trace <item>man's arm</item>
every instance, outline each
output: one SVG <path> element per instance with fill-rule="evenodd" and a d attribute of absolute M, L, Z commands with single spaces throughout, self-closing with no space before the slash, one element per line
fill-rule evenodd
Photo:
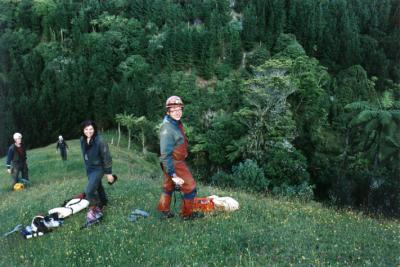
<path fill-rule="evenodd" d="M 14 154 L 14 146 L 10 146 L 8 150 L 6 162 L 7 171 L 10 173 L 11 173 L 11 162 L 13 158 Z"/>
<path fill-rule="evenodd" d="M 175 173 L 175 169 L 173 163 L 173 158 L 172 156 L 174 148 L 175 142 L 173 134 L 168 128 L 166 125 L 163 125 L 160 130 L 160 152 L 161 156 L 160 157 L 161 162 L 166 173 L 171 177 L 173 177 Z"/>

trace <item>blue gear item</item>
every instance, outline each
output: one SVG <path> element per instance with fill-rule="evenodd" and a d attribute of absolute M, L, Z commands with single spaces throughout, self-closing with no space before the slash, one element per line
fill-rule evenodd
<path fill-rule="evenodd" d="M 132 222 L 135 222 L 138 218 L 142 217 L 146 218 L 150 216 L 151 215 L 147 212 L 139 209 L 134 209 L 128 217 L 128 220 Z"/>
<path fill-rule="evenodd" d="M 24 178 L 20 178 L 18 182 L 23 183 L 25 186 L 30 185 L 30 181 L 29 180 Z"/>
<path fill-rule="evenodd" d="M 29 239 L 33 237 L 36 237 L 44 235 L 44 233 L 42 232 L 30 232 L 25 229 L 24 228 L 21 232 L 21 233 L 25 239 Z"/>
<path fill-rule="evenodd" d="M 5 237 L 11 234 L 20 230 L 22 226 L 22 224 L 19 224 L 16 226 L 10 231 L 4 234 L 3 237 Z"/>
<path fill-rule="evenodd" d="M 91 221 L 87 221 L 81 228 L 82 229 L 89 228 L 93 226 L 94 225 L 99 224 L 102 220 L 103 217 L 101 217 L 99 218 Z"/>

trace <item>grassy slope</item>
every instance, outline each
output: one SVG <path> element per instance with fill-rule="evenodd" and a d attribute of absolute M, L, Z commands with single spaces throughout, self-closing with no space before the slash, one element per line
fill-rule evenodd
<path fill-rule="evenodd" d="M 114 171 L 121 179 L 112 187 L 105 185 L 110 201 L 102 224 L 87 230 L 78 230 L 85 220 L 85 211 L 66 219 L 64 226 L 47 235 L 25 241 L 18 233 L 5 238 L 0 237 L 0 266 L 55 266 L 97 266 L 185 266 L 189 265 L 212 266 L 308 265 L 319 266 L 339 265 L 366 266 L 396 266 L 400 264 L 400 223 L 396 221 L 377 220 L 350 212 L 339 212 L 325 208 L 314 202 L 306 204 L 259 197 L 249 194 L 203 186 L 199 187 L 200 196 L 214 194 L 234 197 L 241 203 L 241 210 L 231 213 L 219 213 L 194 222 L 183 222 L 178 217 L 164 222 L 157 219 L 155 207 L 160 193 L 161 175 L 156 162 L 150 163 L 145 161 L 135 152 L 111 146 L 114 162 Z M 59 155 L 55 153 L 55 145 L 28 151 L 32 187 L 22 192 L 9 192 L 10 179 L 5 170 L 0 176 L 0 212 L 1 216 L 0 233 L 6 232 L 18 224 L 29 224 L 33 216 L 55 207 L 71 196 L 82 191 L 86 184 L 86 179 L 77 140 L 68 142 L 71 148 L 68 162 L 61 162 Z M 134 207 L 150 211 L 151 217 L 132 223 L 126 218 Z"/>

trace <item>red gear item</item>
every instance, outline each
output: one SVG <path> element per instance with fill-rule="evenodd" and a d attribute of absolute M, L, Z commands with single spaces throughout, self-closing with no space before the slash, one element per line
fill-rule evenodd
<path fill-rule="evenodd" d="M 215 207 L 212 199 L 208 198 L 194 198 L 194 200 L 193 211 L 206 212 L 210 212 L 214 211 Z"/>
<path fill-rule="evenodd" d="M 172 107 L 177 106 L 184 107 L 184 105 L 182 99 L 178 96 L 172 96 L 170 97 L 166 100 L 166 104 L 165 105 L 167 109 Z"/>

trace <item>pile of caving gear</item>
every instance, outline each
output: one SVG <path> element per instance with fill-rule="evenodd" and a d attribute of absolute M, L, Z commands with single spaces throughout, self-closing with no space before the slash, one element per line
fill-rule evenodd
<path fill-rule="evenodd" d="M 20 232 L 24 238 L 29 239 L 33 237 L 38 237 L 53 231 L 54 229 L 63 225 L 64 219 L 83 210 L 89 206 L 89 201 L 84 197 L 86 197 L 85 193 L 81 193 L 65 201 L 59 206 L 48 211 L 48 215 L 38 215 L 33 217 L 31 224 L 22 229 L 22 224 L 19 224 L 10 231 L 2 235 L 5 237 L 15 232 Z M 96 206 L 91 206 L 86 216 L 86 223 L 81 228 L 81 229 L 89 227 L 100 222 L 103 218 L 103 214 L 100 208 Z M 22 191 L 29 184 L 29 180 L 20 179 L 14 186 L 13 191 Z M 109 185 L 113 185 L 117 181 L 118 177 L 113 173 L 114 180 L 112 182 L 108 182 Z"/>
<path fill-rule="evenodd" d="M 85 199 L 85 193 L 80 193 L 82 194 L 77 195 L 70 199 L 65 201 L 60 207 L 54 208 L 48 211 L 48 215 L 37 215 L 32 219 L 32 223 L 21 230 L 20 232 L 24 238 L 29 239 L 33 237 L 38 237 L 53 231 L 54 229 L 59 227 L 64 224 L 64 219 L 74 214 L 75 214 L 89 206 L 89 201 Z"/>
<path fill-rule="evenodd" d="M 37 215 L 32 218 L 31 224 L 23 228 L 21 223 L 19 224 L 10 231 L 4 234 L 3 237 L 5 237 L 15 232 L 20 232 L 25 239 L 42 236 L 50 232 L 64 224 L 64 219 L 74 214 L 75 214 L 89 206 L 89 201 L 85 199 L 85 193 L 80 193 L 72 198 L 65 201 L 59 206 L 61 207 L 54 208 L 48 211 L 48 215 Z M 90 223 L 94 224 L 100 221 L 102 216 L 92 217 Z M 89 210 L 87 218 L 91 212 Z M 85 223 L 88 224 L 89 220 Z"/>
<path fill-rule="evenodd" d="M 31 224 L 23 228 L 21 224 L 17 225 L 10 231 L 4 234 L 4 237 L 19 231 L 25 239 L 42 236 L 50 232 L 64 224 L 64 219 L 89 207 L 89 201 L 85 199 L 85 193 L 81 193 L 65 201 L 58 207 L 49 210 L 47 215 L 38 215 L 33 217 Z M 207 197 L 200 197 L 194 198 L 193 211 L 195 214 L 202 213 L 200 214 L 222 211 L 232 212 L 239 209 L 239 203 L 234 199 L 230 197 L 219 197 L 215 195 Z M 81 228 L 81 229 L 89 227 L 102 221 L 103 214 L 99 207 L 94 206 L 89 208 L 86 218 L 86 223 Z M 129 221 L 134 222 L 141 218 L 147 218 L 151 214 L 139 209 L 133 209 L 128 218 Z M 169 215 L 173 218 L 173 212 Z"/>

